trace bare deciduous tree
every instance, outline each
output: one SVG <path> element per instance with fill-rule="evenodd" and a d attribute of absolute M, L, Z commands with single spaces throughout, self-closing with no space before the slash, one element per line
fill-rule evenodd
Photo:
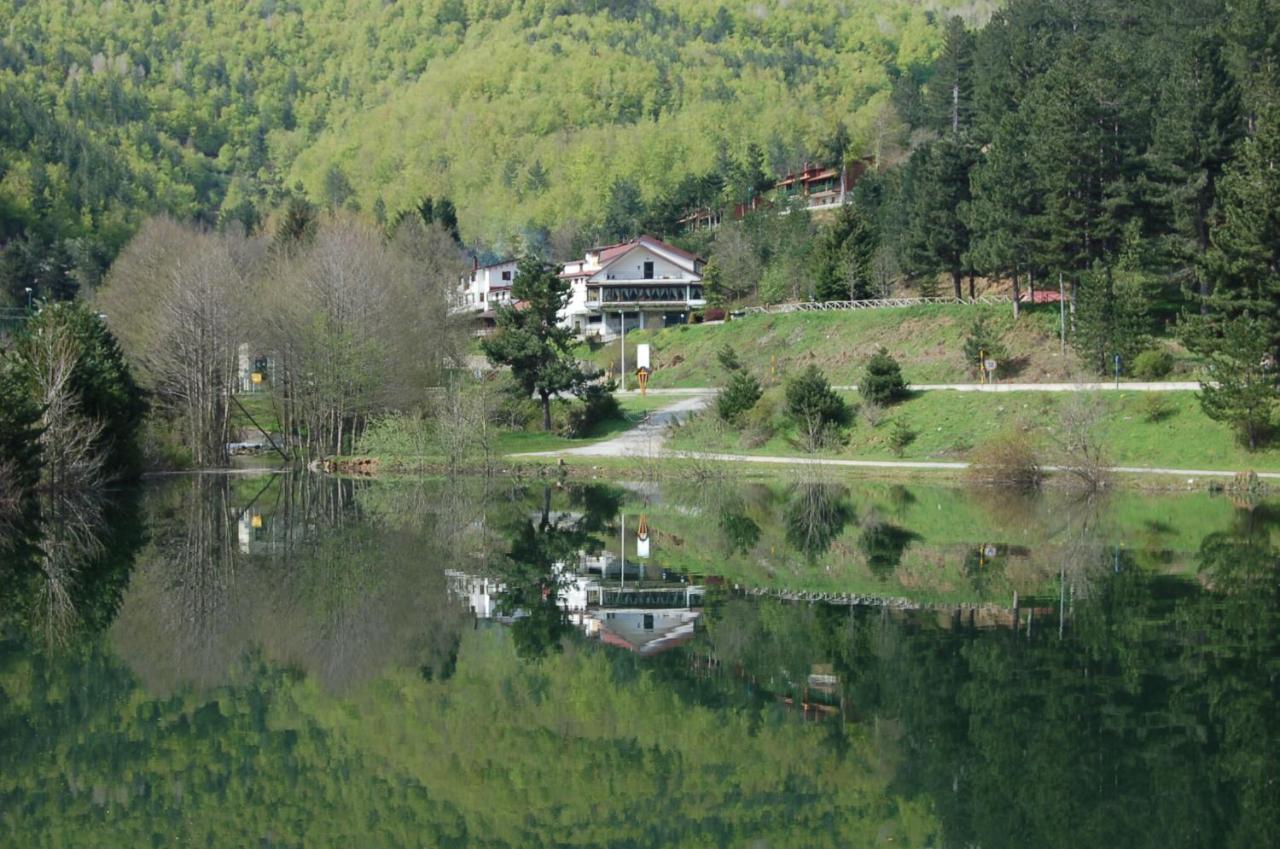
<path fill-rule="evenodd" d="M 49 322 L 22 339 L 19 352 L 23 367 L 36 394 L 36 401 L 41 410 L 39 441 L 42 459 L 40 484 L 43 489 L 63 491 L 94 486 L 101 481 L 105 457 L 100 440 L 103 424 L 82 414 L 72 380 L 82 355 L 82 344 L 66 323 Z"/>
<path fill-rule="evenodd" d="M 1058 420 L 1054 429 L 1057 464 L 1080 488 L 1090 492 L 1104 488 L 1110 477 L 1109 464 L 1102 431 L 1106 416 L 1105 402 L 1096 393 L 1072 392 L 1061 404 L 1058 411 Z"/>
<path fill-rule="evenodd" d="M 179 421 L 196 465 L 212 465 L 225 460 L 230 398 L 237 375 L 237 350 L 246 333 L 247 255 L 240 236 L 207 233 L 161 217 L 147 222 L 118 258 L 98 299 L 122 345 L 164 410 Z"/>

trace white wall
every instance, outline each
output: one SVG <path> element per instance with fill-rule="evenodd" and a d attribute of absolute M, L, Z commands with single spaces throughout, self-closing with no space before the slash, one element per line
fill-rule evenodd
<path fill-rule="evenodd" d="M 643 273 L 643 264 L 647 261 L 652 261 L 654 265 L 653 280 L 668 280 L 697 281 L 700 277 L 687 268 L 680 265 L 644 245 L 640 245 L 591 277 L 592 282 L 613 280 L 620 281 L 637 281 L 645 279 Z"/>

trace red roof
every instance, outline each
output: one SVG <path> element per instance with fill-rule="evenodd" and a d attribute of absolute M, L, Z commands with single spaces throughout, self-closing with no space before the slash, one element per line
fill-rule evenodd
<path fill-rule="evenodd" d="M 1062 301 L 1062 296 L 1057 290 L 1037 290 L 1033 293 L 1024 291 L 1019 294 L 1019 301 L 1025 303 L 1029 301 L 1033 303 L 1054 303 Z"/>

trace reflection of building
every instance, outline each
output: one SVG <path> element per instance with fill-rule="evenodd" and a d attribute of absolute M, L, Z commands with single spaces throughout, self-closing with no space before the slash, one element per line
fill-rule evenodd
<path fill-rule="evenodd" d="M 585 575 L 561 573 L 557 598 L 559 606 L 586 635 L 647 657 L 679 646 L 693 637 L 700 610 L 705 591 L 703 587 L 691 585 L 669 586 L 640 583 L 631 585 L 607 583 Z M 527 614 L 518 610 L 510 614 L 499 614 L 497 601 L 503 589 L 500 581 L 451 570 L 446 573 L 450 594 L 464 602 L 476 617 L 509 623 Z"/>
<path fill-rule="evenodd" d="M 700 610 L 674 608 L 670 609 L 600 609 L 595 612 L 589 635 L 598 637 L 602 642 L 632 651 L 642 656 L 649 656 L 669 650 L 685 643 L 692 639 L 695 633 L 695 625 L 700 616 Z"/>

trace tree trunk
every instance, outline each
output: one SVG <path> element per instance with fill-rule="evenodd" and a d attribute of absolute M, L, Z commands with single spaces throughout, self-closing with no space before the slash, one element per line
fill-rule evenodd
<path fill-rule="evenodd" d="M 969 289 L 969 296 L 970 300 L 974 300 L 976 297 L 975 282 L 975 273 L 971 270 L 968 277 Z"/>
<path fill-rule="evenodd" d="M 1013 312 L 1015 321 L 1020 317 L 1020 279 L 1018 270 L 1015 269 L 1012 276 L 1012 284 Z"/>
<path fill-rule="evenodd" d="M 552 428 L 552 424 L 550 402 L 550 394 L 542 390 L 541 396 L 543 411 L 543 430 L 549 432 Z"/>
<path fill-rule="evenodd" d="M 954 296 L 957 300 L 961 300 L 963 297 L 962 285 L 963 273 L 958 269 L 953 269 L 951 272 L 953 283 Z"/>

